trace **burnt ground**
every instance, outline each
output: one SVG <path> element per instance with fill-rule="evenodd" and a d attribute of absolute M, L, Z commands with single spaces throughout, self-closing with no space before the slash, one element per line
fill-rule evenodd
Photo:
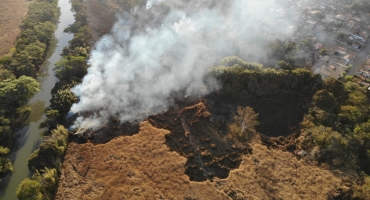
<path fill-rule="evenodd" d="M 171 134 L 166 135 L 166 143 L 170 149 L 189 159 L 188 160 L 185 167 L 190 180 L 199 181 L 210 180 L 215 177 L 222 178 L 226 178 L 231 170 L 237 168 L 241 161 L 241 155 L 252 152 L 247 145 L 237 147 L 233 142 L 226 139 L 227 131 L 227 125 L 232 122 L 233 116 L 238 106 L 251 106 L 259 115 L 260 124 L 256 130 L 264 135 L 264 143 L 274 143 L 269 140 L 270 137 L 288 136 L 294 132 L 303 118 L 304 113 L 303 102 L 303 98 L 289 94 L 278 94 L 267 97 L 239 98 L 238 99 L 232 98 L 221 97 L 214 94 L 209 96 L 198 103 L 184 102 L 178 103 L 166 113 L 150 117 L 149 122 L 155 127 L 169 130 Z"/>
<path fill-rule="evenodd" d="M 240 164 L 242 155 L 248 154 L 252 153 L 248 144 L 241 145 L 237 145 L 226 137 L 228 132 L 228 124 L 233 122 L 233 116 L 238 106 L 251 106 L 259 115 L 259 119 L 260 125 L 257 126 L 257 131 L 261 133 L 262 142 L 269 147 L 276 147 L 281 149 L 293 151 L 295 146 L 289 146 L 288 142 L 296 137 L 294 134 L 303 118 L 304 112 L 303 98 L 289 94 L 277 94 L 263 97 L 233 98 L 212 94 L 201 100 L 185 100 L 179 101 L 165 113 L 149 117 L 148 120 L 154 127 L 169 130 L 170 134 L 165 135 L 166 145 L 172 150 L 187 158 L 185 165 L 185 172 L 192 181 L 200 181 L 211 180 L 216 177 L 221 178 L 227 178 L 229 174 L 230 170 L 238 168 Z M 132 123 L 128 122 L 121 124 L 118 120 L 112 119 L 109 123 L 97 131 L 88 130 L 82 134 L 72 136 L 71 141 L 79 143 L 83 143 L 90 142 L 96 144 L 104 144 L 119 136 L 131 136 L 139 132 L 140 128 L 138 123 Z"/>
<path fill-rule="evenodd" d="M 241 160 L 240 155 L 248 152 L 248 148 L 236 148 L 229 142 L 224 139 L 225 134 L 221 132 L 218 132 L 217 126 L 212 115 L 207 109 L 205 102 L 200 102 L 194 105 L 184 106 L 176 106 L 163 114 L 155 116 L 149 118 L 149 122 L 155 127 L 169 130 L 171 133 L 165 136 L 167 146 L 172 150 L 177 152 L 188 159 L 185 165 L 185 172 L 190 178 L 190 180 L 199 181 L 204 181 L 215 177 L 226 178 L 231 170 L 237 168 L 240 164 Z"/>
<path fill-rule="evenodd" d="M 113 120 L 99 131 L 88 131 L 81 135 L 72 137 L 65 158 L 56 196 L 57 199 L 215 199 L 332 199 L 346 191 L 345 182 L 330 171 L 326 170 L 297 157 L 286 150 L 290 150 L 289 141 L 296 139 L 295 131 L 304 114 L 304 101 L 300 97 L 289 94 L 278 94 L 268 97 L 254 98 L 230 98 L 213 94 L 201 100 L 190 100 L 178 102 L 165 113 L 149 117 L 146 121 L 139 124 L 131 123 L 120 124 L 117 120 Z M 232 122 L 233 116 L 238 106 L 251 106 L 259 115 L 261 124 L 258 128 L 262 132 L 243 145 L 237 145 L 226 137 L 228 131 L 226 126 Z"/>

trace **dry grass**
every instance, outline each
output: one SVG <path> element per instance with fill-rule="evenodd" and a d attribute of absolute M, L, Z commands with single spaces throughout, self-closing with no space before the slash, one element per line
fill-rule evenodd
<path fill-rule="evenodd" d="M 249 156 L 244 156 L 239 169 L 231 171 L 228 179 L 215 181 L 216 187 L 229 193 L 239 197 L 252 197 L 258 199 L 328 199 L 328 196 L 334 195 L 337 189 L 342 185 L 341 180 L 333 175 L 330 171 L 324 170 L 318 167 L 306 165 L 303 161 L 298 160 L 295 156 L 288 152 L 284 152 L 279 150 L 270 150 L 265 146 L 261 145 L 259 141 L 252 144 L 253 154 Z"/>
<path fill-rule="evenodd" d="M 28 11 L 28 6 L 30 2 L 25 0 L 0 0 L 0 57 L 1 57 L 9 53 L 10 49 L 14 47 L 17 37 L 20 33 L 20 29 L 19 27 L 22 21 L 26 15 Z"/>
<path fill-rule="evenodd" d="M 184 173 L 184 166 L 187 160 L 175 152 L 171 152 L 165 143 L 165 135 L 170 133 L 166 130 L 154 128 L 147 121 L 140 124 L 140 133 L 133 136 L 125 136 L 114 139 L 106 144 L 94 145 L 90 143 L 84 144 L 71 143 L 66 154 L 56 199 L 60 200 L 87 199 L 274 199 L 325 199 L 336 191 L 341 185 L 341 180 L 328 171 L 315 166 L 310 166 L 299 160 L 290 153 L 277 150 L 270 150 L 263 146 L 258 139 L 252 144 L 253 154 L 244 156 L 240 169 L 232 170 L 228 179 L 216 179 L 212 182 L 192 182 Z"/>

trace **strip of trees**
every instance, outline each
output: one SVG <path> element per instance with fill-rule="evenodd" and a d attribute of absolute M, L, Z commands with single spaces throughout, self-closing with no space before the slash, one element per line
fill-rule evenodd
<path fill-rule="evenodd" d="M 56 84 L 52 91 L 52 97 L 50 106 L 44 110 L 46 117 L 45 121 L 40 124 L 40 128 L 45 128 L 49 130 L 46 136 L 47 139 L 30 156 L 28 162 L 28 167 L 35 175 L 22 181 L 17 190 L 17 196 L 19 200 L 38 199 L 54 199 L 55 192 L 61 171 L 63 158 L 68 145 L 68 141 L 69 131 L 64 127 L 67 126 L 66 117 L 72 104 L 78 101 L 78 98 L 69 90 L 74 86 L 82 81 L 82 79 L 87 72 L 87 60 L 89 55 L 91 35 L 90 30 L 87 26 L 87 22 L 86 17 L 87 13 L 87 9 L 81 0 L 71 0 L 72 9 L 75 13 L 75 22 L 65 29 L 65 32 L 75 34 L 68 46 L 63 49 L 62 58 L 55 65 L 55 73 L 59 80 Z"/>
<path fill-rule="evenodd" d="M 26 104 L 29 98 L 39 91 L 40 84 L 34 79 L 36 77 L 45 58 L 45 55 L 52 40 L 56 22 L 59 16 L 58 0 L 36 0 L 30 4 L 28 13 L 21 25 L 21 32 L 15 46 L 11 51 L 11 55 L 0 58 L 0 151 L 0 177 L 13 170 L 10 160 L 6 156 L 11 148 L 15 144 L 16 138 L 15 134 L 17 127 L 21 126 L 31 109 Z"/>

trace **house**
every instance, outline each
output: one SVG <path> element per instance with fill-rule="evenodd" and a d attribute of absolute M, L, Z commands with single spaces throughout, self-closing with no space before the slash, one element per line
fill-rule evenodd
<path fill-rule="evenodd" d="M 320 59 L 321 60 L 325 62 L 328 62 L 330 58 L 329 56 L 321 56 Z"/>
<path fill-rule="evenodd" d="M 364 70 L 369 71 L 370 71 L 370 65 L 364 65 L 363 69 L 364 67 Z"/>
<path fill-rule="evenodd" d="M 334 54 L 337 55 L 345 55 L 347 50 L 347 49 L 343 47 L 337 46 L 335 49 Z"/>
<path fill-rule="evenodd" d="M 359 72 L 360 74 L 366 77 L 370 77 L 370 72 L 360 69 Z"/>
<path fill-rule="evenodd" d="M 324 8 L 329 12 L 335 12 L 336 11 L 336 7 L 332 5 L 328 5 Z"/>
<path fill-rule="evenodd" d="M 353 44 L 350 46 L 357 50 L 358 50 L 363 46 L 359 44 L 354 42 L 355 43 L 351 43 Z"/>
<path fill-rule="evenodd" d="M 318 21 L 310 19 L 306 21 L 305 28 L 310 29 L 312 29 L 317 25 Z"/>
<path fill-rule="evenodd" d="M 319 42 L 314 45 L 317 50 L 318 50 L 322 49 L 323 45 L 323 44 Z"/>
<path fill-rule="evenodd" d="M 325 65 L 321 65 L 318 72 L 319 73 L 321 74 L 323 78 L 333 77 L 334 78 L 338 78 L 344 71 L 345 73 L 345 67 L 342 66 L 337 64 L 332 64 L 329 66 Z"/>
<path fill-rule="evenodd" d="M 357 30 L 358 31 L 353 31 L 350 35 L 350 39 L 354 38 L 352 39 L 354 40 L 358 40 L 362 42 L 362 44 L 364 44 L 368 38 L 368 34 L 364 31 L 361 31 L 361 32 Z"/>
<path fill-rule="evenodd" d="M 370 58 L 367 59 L 365 64 L 368 65 L 370 65 Z"/>
<path fill-rule="evenodd" d="M 330 63 L 332 64 L 336 64 L 342 66 L 348 65 L 347 64 L 347 62 L 342 58 L 344 57 L 341 57 L 333 56 L 330 58 L 332 62 Z"/>
<path fill-rule="evenodd" d="M 335 16 L 332 14 L 327 14 L 323 20 L 321 21 L 324 23 L 328 24 L 329 25 L 330 24 L 335 20 Z"/>
<path fill-rule="evenodd" d="M 356 59 L 357 55 L 356 53 L 349 51 L 345 52 L 347 53 L 341 58 L 346 61 L 346 65 L 347 64 L 355 59 Z"/>
<path fill-rule="evenodd" d="M 348 18 L 344 15 L 340 14 L 336 15 L 335 18 L 336 20 L 341 22 L 344 23 L 347 19 Z"/>
<path fill-rule="evenodd" d="M 356 22 L 354 20 L 350 20 L 346 22 L 345 25 L 345 26 L 349 28 L 350 31 L 354 26 Z"/>

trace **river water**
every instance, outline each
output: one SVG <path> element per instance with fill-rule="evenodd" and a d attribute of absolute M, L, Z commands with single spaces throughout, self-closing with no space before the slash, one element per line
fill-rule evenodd
<path fill-rule="evenodd" d="M 19 145 L 15 151 L 14 149 L 10 156 L 13 162 L 14 172 L 3 179 L 0 191 L 0 199 L 9 200 L 16 200 L 16 191 L 18 186 L 22 181 L 24 179 L 30 176 L 30 172 L 27 166 L 28 159 L 32 152 L 37 149 L 42 141 L 42 133 L 45 131 L 38 129 L 38 125 L 45 119 L 45 115 L 43 114 L 43 110 L 50 105 L 51 91 L 58 79 L 55 77 L 53 69 L 57 61 L 60 60 L 63 47 L 68 46 L 68 42 L 72 39 L 73 35 L 72 34 L 64 33 L 63 31 L 68 25 L 73 23 L 74 19 L 69 0 L 59 0 L 58 5 L 60 8 L 61 14 L 54 35 L 56 39 L 49 49 L 48 55 L 46 56 L 47 60 L 43 63 L 43 70 L 40 74 L 38 80 L 41 84 L 41 91 L 39 92 L 29 100 L 28 104 L 32 109 L 32 110 L 27 120 L 27 126 L 23 127 L 18 133 L 20 136 L 18 140 Z"/>

